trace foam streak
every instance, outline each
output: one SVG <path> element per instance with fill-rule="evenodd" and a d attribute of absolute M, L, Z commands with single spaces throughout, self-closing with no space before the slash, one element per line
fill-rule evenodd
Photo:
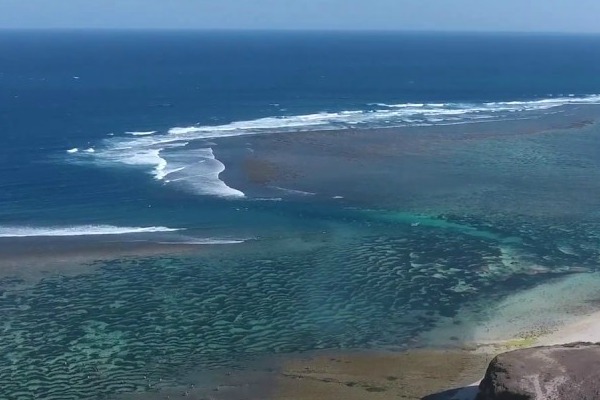
<path fill-rule="evenodd" d="M 35 237 L 57 237 L 80 236 L 111 235 L 144 233 L 171 232 L 181 230 L 164 227 L 121 227 L 106 225 L 83 225 L 79 226 L 53 227 L 6 226 L 0 226 L 0 238 Z"/>

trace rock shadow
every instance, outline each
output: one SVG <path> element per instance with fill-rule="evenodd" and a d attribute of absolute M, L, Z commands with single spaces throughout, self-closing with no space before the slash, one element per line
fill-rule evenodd
<path fill-rule="evenodd" d="M 420 400 L 475 400 L 479 391 L 478 386 L 469 386 L 461 388 L 448 390 L 441 392 L 425 396 Z"/>

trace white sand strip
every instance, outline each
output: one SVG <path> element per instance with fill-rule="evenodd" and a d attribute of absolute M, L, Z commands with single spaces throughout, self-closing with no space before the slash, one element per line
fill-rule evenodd
<path fill-rule="evenodd" d="M 572 322 L 561 327 L 551 334 L 541 336 L 534 345 L 552 345 L 576 342 L 600 342 L 600 311 L 578 317 Z"/>
<path fill-rule="evenodd" d="M 459 312 L 456 317 L 448 319 L 421 337 L 424 345 L 443 346 L 454 346 L 459 345 L 493 355 L 511 349 L 541 345 L 585 341 L 600 342 L 600 273 L 579 273 L 556 279 L 510 295 L 499 301 L 491 300 L 469 305 Z"/>

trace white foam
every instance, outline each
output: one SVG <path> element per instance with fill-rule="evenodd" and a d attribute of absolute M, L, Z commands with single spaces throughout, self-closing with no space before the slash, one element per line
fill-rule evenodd
<path fill-rule="evenodd" d="M 278 197 L 275 197 L 271 198 L 254 198 L 253 201 L 271 201 L 278 202 L 283 200 L 282 198 Z"/>
<path fill-rule="evenodd" d="M 147 227 L 121 227 L 106 225 L 83 225 L 79 226 L 53 227 L 8 226 L 0 226 L 0 238 L 37 237 L 57 237 L 80 236 L 111 235 L 116 235 L 140 233 L 174 232 L 181 229 L 177 229 L 157 226 Z"/>
<path fill-rule="evenodd" d="M 311 196 L 317 195 L 315 194 L 317 193 L 303 191 L 299 190 L 285 188 L 277 186 L 270 186 L 273 188 L 292 195 Z"/>
<path fill-rule="evenodd" d="M 93 160 L 104 165 L 124 165 L 144 167 L 155 179 L 167 184 L 184 186 L 199 194 L 234 198 L 244 197 L 243 192 L 228 186 L 218 177 L 226 168 L 220 161 L 216 160 L 208 142 L 217 138 L 268 133 L 298 132 L 355 128 L 375 128 L 409 126 L 451 125 L 467 123 L 531 118 L 533 112 L 541 112 L 567 105 L 590 104 L 600 104 L 600 94 L 576 97 L 554 97 L 529 101 L 515 101 L 476 103 L 408 103 L 396 104 L 374 103 L 371 110 L 351 110 L 335 112 L 327 112 L 290 116 L 274 116 L 219 125 L 175 127 L 160 135 L 157 131 L 129 131 L 128 137 L 116 136 L 104 140 L 103 145 L 88 149 L 89 153 L 95 152 Z M 93 154 L 81 154 L 78 161 Z M 196 149 L 198 141 L 202 142 L 203 149 Z M 68 153 L 77 153 L 79 149 L 73 148 Z M 294 194 L 313 194 L 298 192 Z"/>
<path fill-rule="evenodd" d="M 68 149 L 67 152 L 67 153 L 72 154 L 76 153 L 80 150 L 77 148 L 70 148 L 72 149 Z"/>
<path fill-rule="evenodd" d="M 504 116 L 514 118 L 514 113 L 523 113 L 546 110 L 562 106 L 582 104 L 600 104 L 600 94 L 579 97 L 557 97 L 528 101 L 517 101 L 474 103 L 413 103 L 391 104 L 379 103 L 369 104 L 376 109 L 357 111 L 323 112 L 312 114 L 278 117 L 268 117 L 245 121 L 238 121 L 223 125 L 178 127 L 171 128 L 168 132 L 170 136 L 192 140 L 276 132 L 328 130 L 358 126 L 375 127 L 448 124 L 446 123 L 465 123 L 484 120 L 495 120 Z"/>
<path fill-rule="evenodd" d="M 243 192 L 228 186 L 228 185 L 218 177 L 225 169 L 225 165 L 215 158 L 212 148 L 201 148 L 199 149 L 181 149 L 169 152 L 166 156 L 168 159 L 168 163 L 160 166 L 161 175 L 156 177 L 163 180 L 168 183 L 174 183 L 202 195 L 209 195 L 228 198 L 242 198 L 246 196 Z"/>
<path fill-rule="evenodd" d="M 133 136 L 148 136 L 157 133 L 157 131 L 129 131 L 124 133 Z"/>
<path fill-rule="evenodd" d="M 111 162 L 134 166 L 146 166 L 151 167 L 150 171 L 156 179 L 161 180 L 166 176 L 167 161 L 160 156 L 161 149 L 136 149 L 132 146 L 128 147 L 120 147 L 111 149 L 107 149 L 100 154 L 101 159 Z"/>
<path fill-rule="evenodd" d="M 95 153 L 95 149 L 91 147 L 89 149 L 88 147 L 85 151 L 84 149 L 84 152 L 89 153 Z"/>
<path fill-rule="evenodd" d="M 105 141 L 105 147 L 96 151 L 95 158 L 96 162 L 106 166 L 123 165 L 145 167 L 147 172 L 153 175 L 156 180 L 190 190 L 198 194 L 232 198 L 240 198 L 245 197 L 244 193 L 228 186 L 218 177 L 226 168 L 220 161 L 216 159 L 211 148 L 187 149 L 188 142 L 168 135 L 138 135 L 138 137 L 130 138 L 116 137 Z"/>
<path fill-rule="evenodd" d="M 215 245 L 238 244 L 245 243 L 245 239 L 229 239 L 199 238 L 195 238 L 190 240 L 171 242 L 173 241 L 165 242 L 159 242 L 159 244 L 185 245 Z"/>

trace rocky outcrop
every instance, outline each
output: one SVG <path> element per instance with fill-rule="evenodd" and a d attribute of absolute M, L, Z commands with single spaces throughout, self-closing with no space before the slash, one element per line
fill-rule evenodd
<path fill-rule="evenodd" d="M 476 400 L 585 400 L 600 399 L 600 343 L 575 343 L 571 344 L 523 349 L 512 351 L 499 355 L 492 360 L 482 381 L 479 386 L 480 390 Z"/>

